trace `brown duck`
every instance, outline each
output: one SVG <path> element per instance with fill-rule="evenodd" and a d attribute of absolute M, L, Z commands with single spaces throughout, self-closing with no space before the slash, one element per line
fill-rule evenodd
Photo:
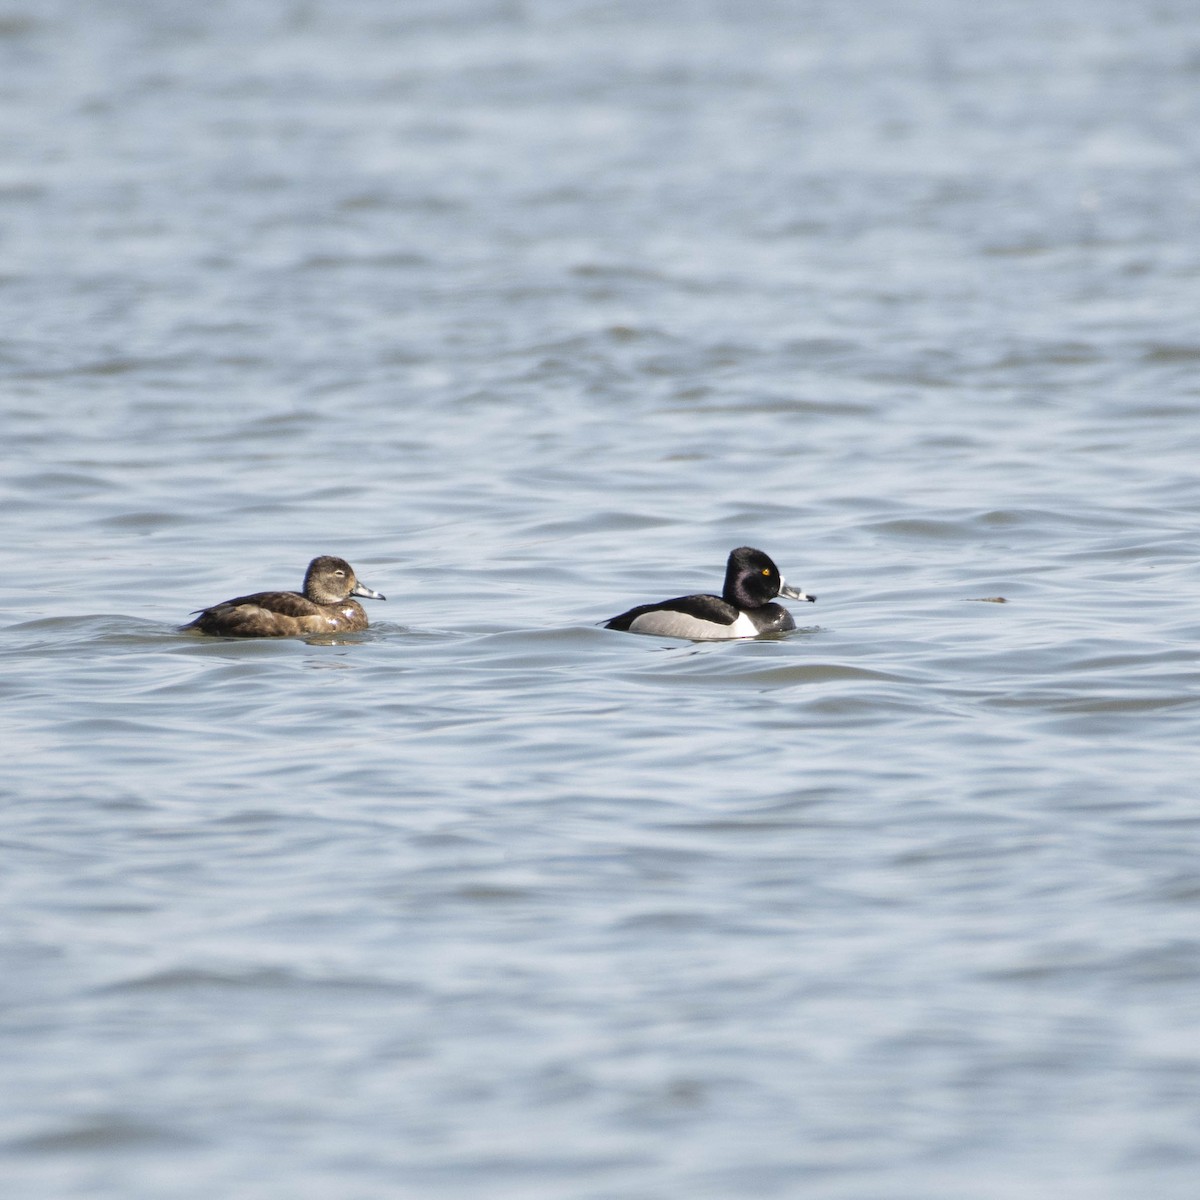
<path fill-rule="evenodd" d="M 231 599 L 200 611 L 198 617 L 182 628 L 213 635 L 251 637 L 279 637 L 361 631 L 369 627 L 366 611 L 352 596 L 384 600 L 383 595 L 360 584 L 351 566 L 343 559 L 332 556 L 321 556 L 312 560 L 306 571 L 302 594 L 289 591 L 262 592 Z"/>

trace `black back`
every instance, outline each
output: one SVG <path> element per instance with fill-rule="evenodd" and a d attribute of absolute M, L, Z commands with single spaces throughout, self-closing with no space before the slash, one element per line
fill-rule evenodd
<path fill-rule="evenodd" d="M 738 610 L 720 597 L 704 594 L 694 594 L 656 603 L 638 606 L 606 622 L 605 628 L 627 632 L 637 618 L 650 612 L 667 610 L 688 615 L 702 621 L 731 626 L 738 618 Z"/>

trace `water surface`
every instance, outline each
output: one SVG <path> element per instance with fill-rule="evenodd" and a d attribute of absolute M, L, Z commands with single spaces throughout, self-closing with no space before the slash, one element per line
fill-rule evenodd
<path fill-rule="evenodd" d="M 883 4 L 310 3 L 14 3 L 0 17 L 0 359 L 3 703 L 0 1173 L 11 1196 L 126 1200 L 804 1196 L 813 1200 L 1192 1199 L 1200 1161 L 1200 847 L 1196 582 L 1200 17 L 1186 4 L 920 0 Z M 600 623 L 637 602 L 718 586 L 730 547 L 759 544 L 818 599 L 786 637 L 706 646 L 610 633 Z M 339 553 L 387 597 L 364 635 L 307 641 L 227 642 L 179 633 L 191 609 L 258 588 L 294 587 L 316 553 Z"/>

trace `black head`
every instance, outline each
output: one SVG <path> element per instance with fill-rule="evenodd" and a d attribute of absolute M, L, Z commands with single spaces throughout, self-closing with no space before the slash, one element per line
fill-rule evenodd
<path fill-rule="evenodd" d="M 386 599 L 383 595 L 360 584 L 351 566 L 343 559 L 333 556 L 319 556 L 310 563 L 306 572 L 303 592 L 307 599 L 320 604 L 335 604 L 345 600 L 352 595 L 375 599 Z"/>
<path fill-rule="evenodd" d="M 770 557 L 760 550 L 749 547 L 739 547 L 729 554 L 723 593 L 723 599 L 739 608 L 758 608 L 773 601 L 777 596 L 810 601 L 817 598 L 786 585 L 776 565 Z"/>

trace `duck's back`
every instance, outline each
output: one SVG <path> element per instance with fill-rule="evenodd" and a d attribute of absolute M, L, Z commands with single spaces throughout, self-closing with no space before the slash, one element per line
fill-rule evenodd
<path fill-rule="evenodd" d="M 736 607 L 716 595 L 695 594 L 635 607 L 607 622 L 606 628 L 625 631 L 695 639 L 725 638 L 738 635 L 731 633 L 741 615 Z"/>
<path fill-rule="evenodd" d="M 753 637 L 766 633 L 786 631 L 795 628 L 790 612 L 782 606 L 772 603 L 744 611 L 717 595 L 695 594 L 633 608 L 606 623 L 606 628 L 623 631 L 696 640 L 720 640 Z"/>
<path fill-rule="evenodd" d="M 186 628 L 217 635 L 259 637 L 288 636 L 360 631 L 368 627 L 367 615 L 361 605 L 350 598 L 335 604 L 321 605 L 298 593 L 285 591 L 258 593 L 229 600 L 203 610 Z"/>

